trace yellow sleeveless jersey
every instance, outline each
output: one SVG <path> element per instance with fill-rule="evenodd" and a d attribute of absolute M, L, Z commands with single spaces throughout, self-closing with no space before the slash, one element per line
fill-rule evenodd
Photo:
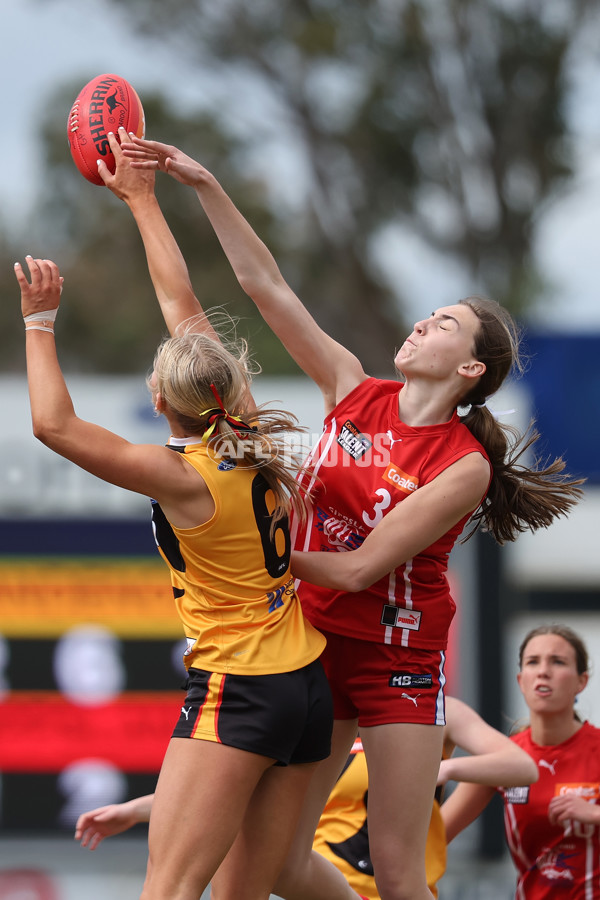
<path fill-rule="evenodd" d="M 275 498 L 259 469 L 248 469 L 231 460 L 214 458 L 204 443 L 188 443 L 184 446 L 169 445 L 179 451 L 204 479 L 215 503 L 215 513 L 208 522 L 193 528 L 176 528 L 169 523 L 158 503 L 153 502 L 153 525 L 157 545 L 170 570 L 174 596 L 188 644 L 184 659 L 186 666 L 221 673 L 244 675 L 263 675 L 292 671 L 315 661 L 325 645 L 325 639 L 303 616 L 290 572 L 290 541 L 287 520 L 280 520 L 272 537 L 270 531 Z"/>
<path fill-rule="evenodd" d="M 375 881 L 369 850 L 367 820 L 368 777 L 366 760 L 360 739 L 356 739 L 343 772 L 332 791 L 322 814 L 313 842 L 313 849 L 330 861 L 342 872 L 353 889 L 370 900 L 380 900 Z M 438 896 L 436 884 L 444 873 L 446 866 L 446 847 L 445 830 L 438 802 L 434 800 L 426 847 L 426 871 L 427 883 L 434 896 Z"/>

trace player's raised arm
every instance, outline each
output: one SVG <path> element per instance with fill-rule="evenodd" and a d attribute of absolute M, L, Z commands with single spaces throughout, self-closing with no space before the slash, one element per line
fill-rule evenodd
<path fill-rule="evenodd" d="M 57 265 L 50 260 L 27 256 L 26 260 L 30 276 L 29 281 L 20 263 L 15 263 L 15 273 L 21 292 L 21 306 L 25 322 L 27 369 L 32 425 L 35 437 L 55 452 L 96 476 L 110 483 L 158 500 L 167 508 L 177 499 L 181 508 L 186 501 L 193 507 L 192 524 L 198 524 L 203 513 L 199 507 L 208 499 L 207 520 L 214 508 L 204 481 L 197 476 L 190 479 L 190 472 L 180 454 L 174 454 L 165 446 L 135 444 L 103 427 L 82 419 L 77 415 L 58 360 L 54 336 L 54 322 L 60 301 L 62 278 Z M 165 406 L 157 393 L 154 404 L 161 409 Z"/>
<path fill-rule="evenodd" d="M 109 134 L 108 138 L 116 165 L 114 175 L 103 160 L 98 160 L 98 172 L 107 187 L 129 207 L 136 222 L 145 248 L 149 271 L 168 330 L 172 335 L 183 321 L 195 317 L 194 330 L 203 331 L 218 341 L 218 336 L 204 315 L 202 307 L 193 289 L 185 260 L 159 206 L 154 189 L 155 176 L 152 170 L 134 169 L 123 155 L 119 141 L 114 134 Z M 119 135 L 121 141 L 128 140 L 127 132 L 120 128 Z"/>
<path fill-rule="evenodd" d="M 242 288 L 256 304 L 263 317 L 301 368 L 318 384 L 324 394 L 326 409 L 330 409 L 366 376 L 357 358 L 322 330 L 284 279 L 271 253 L 230 199 L 213 175 L 202 166 L 175 147 L 157 142 L 133 138 L 123 145 L 123 151 L 135 167 L 158 167 L 183 183 L 193 187 L 216 233 Z"/>
<path fill-rule="evenodd" d="M 196 330 L 204 330 L 216 339 L 216 335 L 202 316 L 202 310 L 192 289 L 184 260 L 163 218 L 154 194 L 153 172 L 134 172 L 123 158 L 119 141 L 113 132 L 118 129 L 119 139 L 127 139 L 131 133 L 143 137 L 145 120 L 141 101 L 132 85 L 123 77 L 113 74 L 102 74 L 94 78 L 83 87 L 72 106 L 68 117 L 67 132 L 73 162 L 84 178 L 96 185 L 105 185 L 129 206 L 137 222 L 146 250 L 150 273 L 169 332 L 173 334 L 180 322 L 197 315 L 200 319 L 195 325 Z"/>

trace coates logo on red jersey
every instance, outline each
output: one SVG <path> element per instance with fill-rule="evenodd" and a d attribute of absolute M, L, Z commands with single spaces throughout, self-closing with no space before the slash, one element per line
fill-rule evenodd
<path fill-rule="evenodd" d="M 398 489 L 406 493 L 411 493 L 417 489 L 419 485 L 419 480 L 417 476 L 408 474 L 394 464 L 389 464 L 382 477 L 388 482 Z"/>
<path fill-rule="evenodd" d="M 574 783 L 560 783 L 555 786 L 555 795 L 560 796 L 568 794 L 574 794 L 589 802 L 597 802 L 600 796 L 600 785 L 596 782 L 578 782 Z"/>

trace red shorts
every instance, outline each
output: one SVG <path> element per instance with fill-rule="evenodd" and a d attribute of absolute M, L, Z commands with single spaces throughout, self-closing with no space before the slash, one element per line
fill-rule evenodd
<path fill-rule="evenodd" d="M 335 719 L 358 719 L 359 726 L 367 727 L 384 724 L 403 723 L 445 725 L 444 672 L 445 652 L 400 647 L 374 643 L 324 631 L 328 643 L 320 658 L 329 681 L 333 698 Z"/>

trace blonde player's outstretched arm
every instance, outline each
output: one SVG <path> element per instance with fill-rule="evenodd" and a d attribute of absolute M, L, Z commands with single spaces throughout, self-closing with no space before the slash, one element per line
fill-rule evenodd
<path fill-rule="evenodd" d="M 153 444 L 135 444 L 107 429 L 79 417 L 76 412 L 58 360 L 54 335 L 54 323 L 60 303 L 63 280 L 57 265 L 51 260 L 26 256 L 26 263 L 29 273 L 29 280 L 20 262 L 15 263 L 15 275 L 20 288 L 22 313 L 25 320 L 27 372 L 33 435 L 52 450 L 100 479 L 157 500 L 167 515 L 170 509 L 182 515 L 182 525 L 187 527 L 207 521 L 214 512 L 214 503 L 205 481 L 185 461 L 180 454 L 174 454 L 166 447 Z M 154 401 L 162 410 L 166 407 L 158 392 Z"/>
<path fill-rule="evenodd" d="M 194 318 L 194 330 L 207 333 L 216 340 L 220 339 L 206 317 L 191 284 L 187 266 L 179 247 L 165 219 L 155 194 L 154 187 L 155 176 L 153 171 L 133 168 L 123 154 L 119 141 L 114 134 L 109 136 L 110 146 L 116 161 L 115 174 L 111 173 L 103 161 L 98 162 L 98 171 L 107 187 L 129 207 L 138 227 L 145 249 L 150 276 L 169 332 L 173 334 L 182 322 Z M 128 137 L 124 129 L 120 129 L 119 135 L 120 141 L 127 141 Z"/>

